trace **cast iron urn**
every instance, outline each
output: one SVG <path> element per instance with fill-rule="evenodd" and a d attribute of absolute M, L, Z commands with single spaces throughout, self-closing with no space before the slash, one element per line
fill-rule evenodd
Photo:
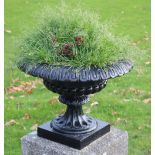
<path fill-rule="evenodd" d="M 60 94 L 59 101 L 68 106 L 65 113 L 50 121 L 38 127 L 37 134 L 41 137 L 57 142 L 73 147 L 77 149 L 81 149 L 95 140 L 101 136 L 109 132 L 110 130 L 110 124 L 97 119 L 91 117 L 84 114 L 82 109 L 82 105 L 89 101 L 89 94 L 92 94 L 98 92 L 104 88 L 105 88 L 109 79 L 121 76 L 127 73 L 132 69 L 133 65 L 130 60 L 121 60 L 109 65 L 104 66 L 106 67 L 100 68 L 91 66 L 87 68 L 81 68 L 66 66 L 59 66 L 47 64 L 38 64 L 32 67 L 30 64 L 21 64 L 17 67 L 23 71 L 33 76 L 38 77 L 43 79 L 43 82 L 47 89 L 53 92 Z"/>

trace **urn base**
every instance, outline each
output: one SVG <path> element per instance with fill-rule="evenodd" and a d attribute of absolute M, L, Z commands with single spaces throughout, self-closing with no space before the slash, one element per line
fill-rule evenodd
<path fill-rule="evenodd" d="M 80 150 L 89 144 L 103 135 L 109 132 L 110 130 L 110 124 L 97 119 L 96 120 L 97 125 L 96 129 L 86 134 L 87 133 L 83 134 L 82 133 L 78 134 L 66 134 L 59 132 L 58 132 L 51 127 L 51 121 L 48 122 L 38 127 L 37 131 L 37 135 L 40 137 L 48 139 L 56 142 L 61 143 Z"/>

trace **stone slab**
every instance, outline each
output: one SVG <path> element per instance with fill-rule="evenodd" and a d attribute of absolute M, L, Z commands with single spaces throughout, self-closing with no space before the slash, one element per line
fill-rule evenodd
<path fill-rule="evenodd" d="M 128 133 L 125 131 L 120 130 L 116 128 L 111 127 L 111 131 L 105 135 L 99 138 L 95 141 L 90 144 L 81 150 L 78 150 L 62 144 L 52 141 L 42 138 L 37 136 L 37 132 L 33 132 L 23 137 L 22 137 L 21 141 L 22 145 L 22 155 L 128 155 Z"/>

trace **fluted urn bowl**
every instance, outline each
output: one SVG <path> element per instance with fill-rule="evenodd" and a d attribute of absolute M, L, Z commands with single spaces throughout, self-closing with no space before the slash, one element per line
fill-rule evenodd
<path fill-rule="evenodd" d="M 103 68 L 93 67 L 94 66 L 88 67 L 80 67 L 82 68 L 67 66 L 61 66 L 46 64 L 38 64 L 32 67 L 30 64 L 20 64 L 18 67 L 23 71 L 33 76 L 38 77 L 43 79 L 43 82 L 47 89 L 53 92 L 60 94 L 59 98 L 60 102 L 61 102 L 67 105 L 67 109 L 65 114 L 59 116 L 53 120 L 49 124 L 50 128 L 43 126 L 38 128 L 38 135 L 73 147 L 81 149 L 95 139 L 104 134 L 110 131 L 110 125 L 105 123 L 101 125 L 103 123 L 98 120 L 88 116 L 83 113 L 82 109 L 82 105 L 88 101 L 89 99 L 88 95 L 98 92 L 104 88 L 105 88 L 109 79 L 124 75 L 130 71 L 133 67 L 133 63 L 129 60 L 121 60 L 112 64 L 104 66 Z M 75 134 L 77 136 L 82 135 L 89 138 L 82 144 L 80 137 L 78 143 L 74 138 Z M 62 139 L 67 136 L 64 134 L 70 135 L 74 141 L 66 142 L 65 143 Z M 52 131 L 47 132 L 47 128 Z M 67 141 L 70 139 L 66 139 Z"/>

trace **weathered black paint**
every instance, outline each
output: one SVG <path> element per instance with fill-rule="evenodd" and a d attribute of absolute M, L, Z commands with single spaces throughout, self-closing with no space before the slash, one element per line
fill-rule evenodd
<path fill-rule="evenodd" d="M 86 103 L 89 99 L 88 95 L 98 92 L 104 88 L 105 88 L 107 83 L 108 79 L 117 77 L 123 75 L 127 73 L 132 69 L 133 65 L 130 60 L 122 60 L 110 65 L 106 65 L 105 67 L 101 68 L 94 67 L 84 68 L 80 68 L 65 66 L 57 66 L 46 64 L 38 64 L 32 67 L 30 64 L 20 64 L 18 67 L 23 71 L 33 76 L 42 78 L 43 82 L 47 89 L 53 92 L 60 94 L 59 98 L 60 102 L 67 105 L 67 109 L 65 113 L 59 116 L 50 122 L 38 127 L 38 136 L 42 137 L 58 142 L 65 144 L 78 149 L 81 149 L 99 137 L 106 133 L 110 131 L 110 126 L 109 124 L 93 118 L 88 116 L 84 114 L 82 109 L 82 105 Z"/>

